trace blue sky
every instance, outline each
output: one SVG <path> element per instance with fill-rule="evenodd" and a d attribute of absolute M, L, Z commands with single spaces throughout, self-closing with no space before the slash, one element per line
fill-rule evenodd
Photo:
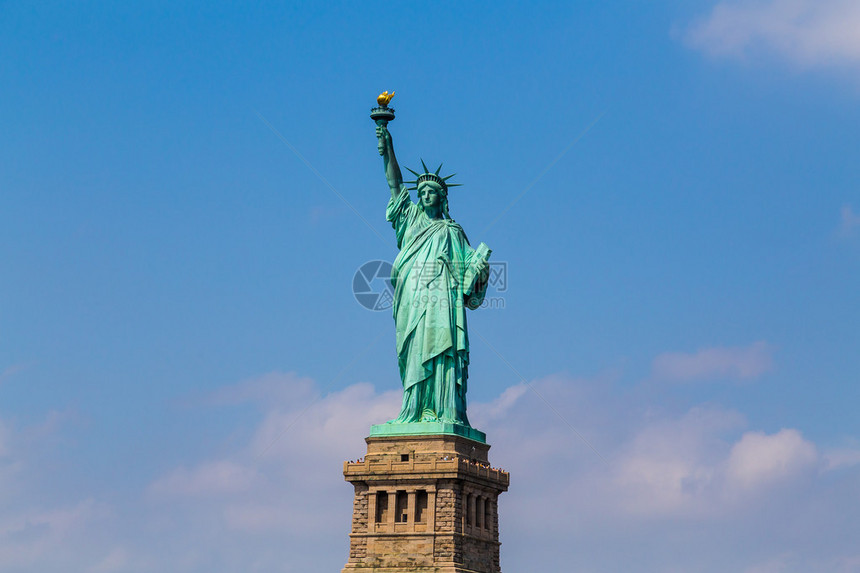
<path fill-rule="evenodd" d="M 368 260 L 393 260 L 397 245 L 383 215 L 388 194 L 368 112 L 380 90 L 396 90 L 391 128 L 401 165 L 443 164 L 463 186 L 451 190 L 451 212 L 475 244 L 485 241 L 508 270 L 508 290 L 492 293 L 504 306 L 471 312 L 470 417 L 493 444 L 491 460 L 512 473 L 512 488 L 501 500 L 502 568 L 506 571 L 860 572 L 855 532 L 860 514 L 860 379 L 860 161 L 860 8 L 848 0 L 698 0 L 691 2 L 467 3 L 363 5 L 356 3 L 0 3 L 0 416 L 0 569 L 7 571 L 335 571 L 346 562 L 351 490 L 340 474 L 342 461 L 362 456 L 368 426 L 395 416 L 399 394 L 391 315 L 362 308 L 351 295 L 353 273 Z"/>

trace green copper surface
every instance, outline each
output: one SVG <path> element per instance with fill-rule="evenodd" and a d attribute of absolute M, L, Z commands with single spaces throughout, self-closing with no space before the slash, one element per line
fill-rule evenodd
<path fill-rule="evenodd" d="M 480 307 L 486 293 L 490 250 L 482 243 L 477 250 L 472 248 L 461 226 L 450 217 L 448 206 L 448 186 L 445 179 L 430 171 L 422 159 L 423 174 L 417 174 L 417 202 L 413 202 L 404 183 L 386 121 L 376 121 L 379 153 L 382 157 L 391 197 L 386 210 L 386 217 L 393 227 L 400 252 L 394 262 L 391 280 L 394 287 L 393 311 L 396 329 L 396 346 L 399 369 L 404 391 L 401 412 L 397 418 L 383 425 L 373 426 L 371 435 L 403 435 L 451 433 L 484 441 L 483 434 L 471 428 L 466 413 L 466 398 L 469 358 L 469 346 L 466 310 Z"/>
<path fill-rule="evenodd" d="M 441 434 L 462 436 L 482 443 L 486 443 L 486 437 L 485 433 L 471 427 L 462 425 L 443 422 L 412 422 L 410 423 L 391 423 L 372 425 L 370 431 L 370 437 L 400 436 L 419 435 L 437 435 Z"/>

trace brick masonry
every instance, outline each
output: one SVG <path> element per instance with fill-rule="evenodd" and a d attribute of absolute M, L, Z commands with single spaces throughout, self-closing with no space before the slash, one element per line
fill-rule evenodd
<path fill-rule="evenodd" d="M 342 573 L 500 573 L 499 558 L 498 495 L 508 489 L 509 473 L 489 466 L 488 445 L 455 435 L 434 436 L 367 437 L 367 455 L 361 460 L 344 463 L 344 476 L 355 488 L 349 558 Z"/>

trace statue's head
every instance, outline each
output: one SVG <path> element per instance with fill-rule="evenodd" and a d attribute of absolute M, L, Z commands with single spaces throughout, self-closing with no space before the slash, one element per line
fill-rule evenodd
<path fill-rule="evenodd" d="M 424 169 L 424 173 L 418 173 L 408 168 L 416 177 L 417 180 L 406 182 L 415 185 L 409 189 L 416 189 L 418 196 L 418 205 L 422 210 L 427 211 L 438 212 L 446 218 L 451 219 L 448 209 L 448 203 L 447 196 L 449 187 L 459 186 L 459 184 L 447 183 L 448 179 L 452 178 L 454 174 L 444 177 L 439 175 L 442 165 L 434 172 L 430 172 L 422 160 L 422 166 Z"/>
<path fill-rule="evenodd" d="M 434 181 L 424 181 L 417 185 L 417 192 L 419 207 L 423 210 L 432 212 L 439 211 L 441 214 L 443 205 L 447 208 L 447 189 L 441 185 Z"/>

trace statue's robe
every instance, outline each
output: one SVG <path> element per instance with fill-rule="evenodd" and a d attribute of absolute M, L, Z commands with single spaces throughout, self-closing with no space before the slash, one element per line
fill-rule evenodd
<path fill-rule="evenodd" d="M 393 313 L 396 325 L 396 345 L 400 372 L 404 391 L 402 411 L 393 422 L 442 421 L 469 425 L 466 413 L 466 398 L 469 352 L 465 307 L 476 308 L 483 302 L 487 285 L 480 277 L 471 285 L 465 283 L 467 272 L 474 263 L 475 254 L 461 226 L 449 219 L 431 219 L 412 201 L 405 186 L 401 186 L 400 193 L 389 201 L 386 217 L 395 229 L 399 253 L 393 265 L 392 280 L 394 291 Z M 474 276 L 474 268 L 468 275 Z"/>

